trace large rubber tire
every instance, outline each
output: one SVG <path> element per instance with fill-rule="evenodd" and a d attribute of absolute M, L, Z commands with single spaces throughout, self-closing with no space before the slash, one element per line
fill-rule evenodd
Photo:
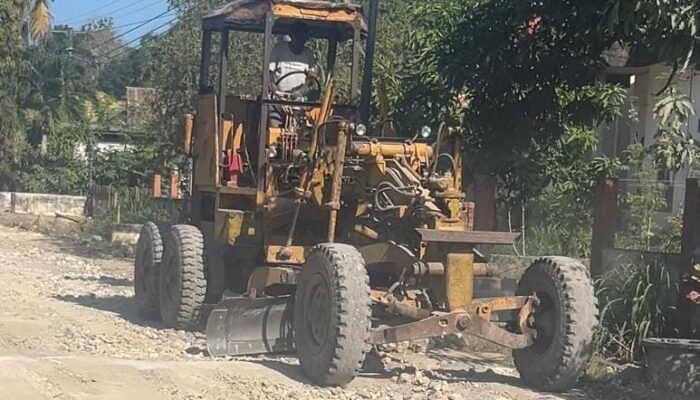
<path fill-rule="evenodd" d="M 370 348 L 368 344 L 371 325 L 370 292 L 369 280 L 362 257 L 355 247 L 342 244 L 321 244 L 312 249 L 301 271 L 296 292 L 294 317 L 295 321 L 295 343 L 302 371 L 310 380 L 319 385 L 346 385 L 357 375 Z"/>
<path fill-rule="evenodd" d="M 563 257 L 549 257 L 536 260 L 526 271 L 519 283 L 516 295 L 529 295 L 536 294 L 540 302 L 535 308 L 534 317 L 534 327 L 537 333 L 535 343 L 530 347 L 513 351 L 515 365 L 525 383 L 541 391 L 558 392 L 567 390 L 574 386 L 584 370 L 591 356 L 593 339 L 598 320 L 597 302 L 587 267 L 575 259 Z"/>
<path fill-rule="evenodd" d="M 199 229 L 189 225 L 176 225 L 171 228 L 170 234 L 165 241 L 164 253 L 159 282 L 159 301 L 163 323 L 166 327 L 189 330 L 195 329 L 199 326 L 201 308 L 204 303 L 206 291 L 206 282 L 204 273 L 203 238 Z"/>
<path fill-rule="evenodd" d="M 140 233 L 136 248 L 134 267 L 134 278 L 133 278 L 135 297 L 139 312 L 143 317 L 153 320 L 160 320 L 160 310 L 158 292 L 159 284 L 158 280 L 159 274 L 159 270 L 163 253 L 163 242 L 162 237 L 164 230 L 162 225 L 158 225 L 153 222 L 148 222 L 143 225 Z"/>
<path fill-rule="evenodd" d="M 226 266 L 224 256 L 224 250 L 221 249 L 217 243 L 213 242 L 209 242 L 213 248 L 209 249 L 208 250 L 205 244 L 205 269 L 204 267 L 205 277 L 207 284 L 205 300 L 206 304 L 215 304 L 221 301 L 224 292 L 226 288 Z"/>

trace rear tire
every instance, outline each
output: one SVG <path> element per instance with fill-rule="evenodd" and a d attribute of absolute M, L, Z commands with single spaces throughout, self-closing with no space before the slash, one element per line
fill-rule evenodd
<path fill-rule="evenodd" d="M 550 257 L 537 260 L 528 269 L 520 280 L 516 294 L 522 296 L 536 294 L 540 302 L 535 308 L 534 319 L 534 327 L 537 333 L 535 343 L 530 347 L 513 351 L 515 365 L 526 384 L 542 391 L 558 392 L 567 390 L 574 386 L 584 370 L 591 356 L 594 331 L 597 325 L 597 303 L 587 267 L 576 260 L 564 257 Z"/>
<path fill-rule="evenodd" d="M 346 385 L 356 376 L 362 365 L 369 348 L 368 342 L 371 325 L 370 292 L 369 280 L 362 257 L 355 247 L 342 244 L 322 244 L 315 247 L 310 253 L 301 271 L 296 292 L 294 317 L 295 321 L 295 343 L 302 371 L 313 382 L 320 385 Z"/>
<path fill-rule="evenodd" d="M 136 248 L 134 267 L 134 279 L 133 277 L 135 298 L 139 312 L 143 317 L 153 320 L 161 320 L 158 291 L 159 287 L 159 271 L 163 253 L 163 234 L 167 232 L 167 227 L 161 224 L 157 224 L 149 221 L 144 224 L 140 233 Z"/>
<path fill-rule="evenodd" d="M 206 289 L 206 281 L 204 271 L 203 238 L 199 229 L 189 225 L 176 225 L 171 228 L 170 234 L 165 242 L 164 252 L 159 283 L 159 301 L 163 323 L 166 327 L 191 330 L 198 327 L 200 320 L 200 312 L 205 299 Z"/>

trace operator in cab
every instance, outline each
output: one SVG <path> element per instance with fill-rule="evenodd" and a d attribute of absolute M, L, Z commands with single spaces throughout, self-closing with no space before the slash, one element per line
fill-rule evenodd
<path fill-rule="evenodd" d="M 278 98 L 294 101 L 304 101 L 304 93 L 306 89 L 307 74 L 313 74 L 315 62 L 313 53 L 306 45 L 309 38 L 308 28 L 305 23 L 297 22 L 292 27 L 290 34 L 291 41 L 281 41 L 276 44 L 271 51 L 269 68 L 270 78 L 270 91 Z M 274 127 L 281 126 L 283 122 L 283 114 L 275 107 L 270 113 L 270 124 Z"/>

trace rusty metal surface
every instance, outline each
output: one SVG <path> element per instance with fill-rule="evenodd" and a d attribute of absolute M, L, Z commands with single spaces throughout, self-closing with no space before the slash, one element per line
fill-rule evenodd
<path fill-rule="evenodd" d="M 409 157 L 415 157 L 422 160 L 429 160 L 433 155 L 433 150 L 427 143 L 388 142 L 368 141 L 358 142 L 353 143 L 350 152 L 352 155 L 361 157 L 370 156 L 376 156 L 380 155 L 384 157 L 392 158 L 400 156 Z"/>
<path fill-rule="evenodd" d="M 307 248 L 300 246 L 290 246 L 270 245 L 265 247 L 265 261 L 272 264 L 292 264 L 299 265 L 304 264 Z"/>
<path fill-rule="evenodd" d="M 292 285 L 297 283 L 298 271 L 297 269 L 286 267 L 260 267 L 255 269 L 254 269 L 249 278 L 247 292 L 248 297 L 255 298 L 263 294 L 267 287 L 277 284 L 287 284 Z"/>
<path fill-rule="evenodd" d="M 193 118 L 194 118 L 192 114 L 185 114 L 184 119 L 184 137 L 183 150 L 184 154 L 188 156 L 191 155 L 192 136 L 193 126 Z"/>
<path fill-rule="evenodd" d="M 418 321 L 393 327 L 380 327 L 372 330 L 369 342 L 373 344 L 383 344 L 414 340 L 460 333 L 470 334 L 511 349 L 526 348 L 534 343 L 533 335 L 527 334 L 517 334 L 509 332 L 483 319 L 466 312 L 454 312 L 446 314 L 434 316 Z"/>
<path fill-rule="evenodd" d="M 345 158 L 347 139 L 344 123 L 337 133 L 337 141 L 334 159 L 334 166 L 331 185 L 331 196 L 330 201 L 328 204 L 330 208 L 327 238 L 327 242 L 331 243 L 335 241 L 338 212 L 340 205 L 342 184 L 343 168 Z M 328 107 L 330 108 L 330 103 Z"/>
<path fill-rule="evenodd" d="M 470 253 L 451 253 L 446 256 L 445 274 L 444 276 L 445 282 L 447 306 L 450 311 L 465 309 L 469 306 L 473 298 L 474 286 L 474 280 L 473 267 L 474 255 Z"/>
<path fill-rule="evenodd" d="M 408 267 L 419 261 L 411 251 L 405 246 L 391 242 L 379 242 L 358 248 L 358 250 L 363 257 L 367 265 L 390 262 L 401 266 Z"/>
<path fill-rule="evenodd" d="M 430 310 L 419 308 L 405 302 L 400 301 L 393 296 L 388 295 L 383 303 L 386 307 L 386 311 L 399 315 L 407 317 L 412 319 L 419 320 L 430 317 L 431 313 Z"/>
<path fill-rule="evenodd" d="M 463 231 L 447 230 L 439 230 L 420 228 L 415 229 L 421 236 L 421 240 L 425 242 L 459 243 L 480 244 L 512 244 L 518 236 L 518 233 L 502 232 Z"/>
<path fill-rule="evenodd" d="M 474 310 L 479 307 L 488 306 L 492 311 L 513 310 L 523 308 L 531 297 L 527 296 L 510 296 L 506 297 L 495 297 L 474 299 L 469 309 Z"/>
<path fill-rule="evenodd" d="M 474 266 L 474 276 L 482 277 L 486 277 L 493 276 L 495 273 L 495 269 L 487 263 L 476 263 L 475 261 Z"/>

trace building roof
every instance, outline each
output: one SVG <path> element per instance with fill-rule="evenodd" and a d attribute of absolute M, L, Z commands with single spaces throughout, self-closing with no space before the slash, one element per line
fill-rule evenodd
<path fill-rule="evenodd" d="M 366 33 L 366 25 L 361 12 L 361 6 L 354 4 L 312 0 L 237 0 L 223 6 L 204 16 L 202 22 L 204 30 L 211 30 L 220 31 L 226 29 L 237 31 L 242 31 L 264 33 L 265 19 L 268 12 L 278 19 L 274 29 L 274 34 L 288 34 L 292 24 L 301 20 L 308 26 L 311 36 L 329 38 L 335 36 L 341 41 L 352 39 L 355 26 L 359 26 L 363 37 Z"/>

